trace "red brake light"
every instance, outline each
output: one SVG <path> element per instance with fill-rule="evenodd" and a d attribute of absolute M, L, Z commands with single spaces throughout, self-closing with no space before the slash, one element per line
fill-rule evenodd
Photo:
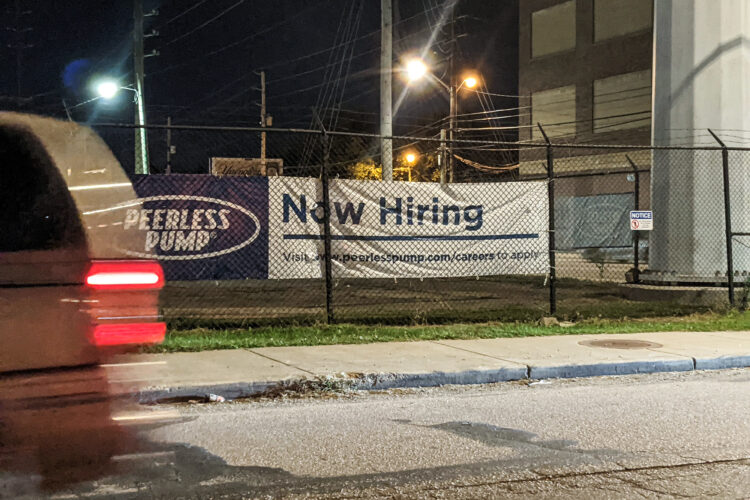
<path fill-rule="evenodd" d="M 91 265 L 86 275 L 85 280 L 86 285 L 95 289 L 114 290 L 143 289 L 161 289 L 164 284 L 164 276 L 163 271 L 159 263 L 154 261 L 95 261 Z"/>
<path fill-rule="evenodd" d="M 93 329 L 91 336 L 91 342 L 98 347 L 134 344 L 152 344 L 161 343 L 164 339 L 166 332 L 166 323 L 128 323 L 126 324 L 106 324 L 96 325 Z"/>

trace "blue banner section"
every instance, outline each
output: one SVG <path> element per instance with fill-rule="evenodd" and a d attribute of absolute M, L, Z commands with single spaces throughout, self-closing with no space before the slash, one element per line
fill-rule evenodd
<path fill-rule="evenodd" d="M 633 205 L 633 193 L 628 193 L 573 197 L 559 197 L 555 200 L 556 222 L 556 244 L 558 250 L 571 250 L 593 248 L 632 248 L 632 238 L 629 220 L 629 213 Z"/>
<path fill-rule="evenodd" d="M 142 203 L 142 208 L 127 208 L 123 223 L 124 230 L 146 232 L 144 251 L 132 252 L 135 257 L 159 259 L 169 280 L 268 279 L 268 179 L 264 177 L 217 177 L 205 175 L 149 175 L 136 177 L 134 187 Z"/>

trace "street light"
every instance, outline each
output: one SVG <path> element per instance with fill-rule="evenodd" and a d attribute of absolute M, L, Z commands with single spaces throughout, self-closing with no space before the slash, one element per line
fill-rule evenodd
<path fill-rule="evenodd" d="M 407 165 L 394 169 L 394 171 L 406 171 L 408 176 L 408 182 L 412 182 L 412 168 L 416 163 L 419 156 L 415 153 L 410 151 L 403 154 L 403 162 Z"/>
<path fill-rule="evenodd" d="M 111 99 L 116 96 L 120 90 L 127 90 L 133 92 L 135 96 L 136 112 L 136 118 L 138 127 L 135 131 L 135 174 L 149 174 L 149 169 L 147 140 L 147 136 L 145 126 L 145 112 L 142 97 L 137 89 L 119 85 L 115 80 L 102 80 L 96 86 L 96 91 L 99 96 L 104 99 Z"/>
<path fill-rule="evenodd" d="M 97 87 L 97 92 L 99 96 L 105 99 L 110 99 L 114 97 L 119 91 L 119 86 L 115 82 L 111 81 L 104 81 L 99 83 Z"/>
<path fill-rule="evenodd" d="M 471 88 L 470 89 L 475 87 L 477 83 L 477 79 L 474 77 L 472 77 L 471 76 L 464 79 L 463 84 L 465 84 L 467 88 Z"/>
<path fill-rule="evenodd" d="M 406 70 L 409 81 L 416 81 L 422 78 L 427 72 L 427 66 L 422 60 L 418 59 L 412 59 L 407 62 L 406 66 Z"/>
<path fill-rule="evenodd" d="M 413 83 L 427 76 L 441 85 L 449 92 L 449 129 L 448 168 L 452 182 L 453 172 L 453 156 L 452 152 L 455 136 L 457 109 L 456 93 L 464 86 L 470 89 L 475 87 L 479 80 L 473 76 L 466 76 L 457 87 L 451 78 L 450 86 L 429 71 L 426 64 L 420 59 L 416 58 L 407 61 L 405 68 L 409 83 Z M 441 181 L 443 184 L 446 180 L 445 162 L 441 170 Z"/>

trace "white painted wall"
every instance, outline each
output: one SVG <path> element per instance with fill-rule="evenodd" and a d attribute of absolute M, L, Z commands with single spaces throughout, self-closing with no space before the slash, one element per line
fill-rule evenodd
<path fill-rule="evenodd" d="M 710 128 L 721 136 L 737 135 L 737 130 L 750 130 L 750 0 L 655 0 L 654 45 L 654 87 L 652 132 L 654 145 L 698 145 L 707 143 L 706 129 Z M 712 276 L 726 272 L 722 170 L 720 152 L 690 151 L 656 151 L 653 158 L 652 199 L 656 229 L 651 236 L 650 269 L 686 275 Z M 743 157 L 750 161 L 749 153 L 731 153 L 732 198 L 734 230 L 750 231 L 750 176 L 747 162 L 738 161 Z M 734 244 L 735 270 L 750 272 L 750 249 L 740 244 Z M 742 242 L 750 244 L 746 237 Z"/>

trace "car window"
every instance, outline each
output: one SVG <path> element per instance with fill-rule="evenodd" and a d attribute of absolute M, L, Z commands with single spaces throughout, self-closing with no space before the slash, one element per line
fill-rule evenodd
<path fill-rule="evenodd" d="M 53 249 L 78 245 L 85 241 L 84 232 L 74 203 L 63 179 L 47 154 L 33 135 L 21 129 L 7 127 L 0 130 L 0 252 L 10 252 Z"/>

